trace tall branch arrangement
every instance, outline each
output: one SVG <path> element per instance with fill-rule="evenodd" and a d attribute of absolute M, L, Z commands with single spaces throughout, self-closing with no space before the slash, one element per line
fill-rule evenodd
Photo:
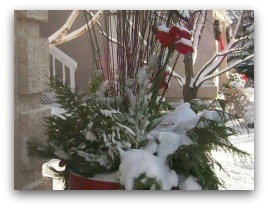
<path fill-rule="evenodd" d="M 185 103 L 197 97 L 198 90 L 204 82 L 222 74 L 239 64 L 254 58 L 254 54 L 250 53 L 245 53 L 248 49 L 249 42 L 253 40 L 253 15 L 248 15 L 251 11 L 227 11 L 233 22 L 228 29 L 232 28 L 228 43 L 222 51 L 217 52 L 199 69 L 195 68 L 199 51 L 198 51 L 203 34 L 204 28 L 211 24 L 207 19 L 208 10 L 200 10 L 140 11 L 107 11 L 99 10 L 94 14 L 90 11 L 84 11 L 85 24 L 78 29 L 68 34 L 68 32 L 81 11 L 75 9 L 70 15 L 65 24 L 57 31 L 49 37 L 50 48 L 78 37 L 88 30 L 88 35 L 91 41 L 91 48 L 96 57 L 97 64 L 102 71 L 104 80 L 115 80 L 115 76 L 122 81 L 126 78 L 133 78 L 137 72 L 135 70 L 149 62 L 150 54 L 156 54 L 158 66 L 154 66 L 159 70 L 155 74 L 156 84 L 155 89 L 159 88 L 164 88 L 163 97 L 167 91 L 171 77 L 175 77 L 181 87 L 183 87 L 183 94 Z M 185 74 L 181 75 L 175 72 L 179 54 L 184 54 Z M 96 40 L 100 33 L 106 41 L 106 48 L 109 47 L 108 51 L 104 56 L 99 50 L 101 42 Z M 230 65 L 218 71 L 220 65 L 227 57 L 238 56 L 237 54 L 245 54 L 235 59 Z M 119 86 L 113 83 L 113 91 L 122 92 Z M 103 70 L 103 62 L 109 67 Z M 99 18 L 102 16 L 104 20 L 101 25 Z M 163 85 L 163 79 L 166 79 Z M 155 40 L 159 40 L 158 44 Z M 198 72 L 196 75 L 194 71 Z"/>

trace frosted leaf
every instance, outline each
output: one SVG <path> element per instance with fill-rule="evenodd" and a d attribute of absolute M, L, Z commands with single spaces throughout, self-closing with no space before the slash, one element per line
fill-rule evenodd
<path fill-rule="evenodd" d="M 104 97 L 105 97 L 105 93 L 107 90 L 108 84 L 108 80 L 107 80 L 105 81 L 101 84 L 101 85 L 99 89 L 96 93 L 97 97 L 101 98 Z"/>
<path fill-rule="evenodd" d="M 186 135 L 186 132 L 185 132 L 179 136 L 181 136 L 181 144 L 184 145 L 190 145 L 194 143 L 190 138 L 190 137 Z"/>
<path fill-rule="evenodd" d="M 90 129 L 93 125 L 94 124 L 91 120 L 90 122 L 87 126 L 87 129 Z"/>
<path fill-rule="evenodd" d="M 158 70 L 157 63 L 158 59 L 158 55 L 157 54 L 153 54 L 149 57 L 149 61 L 148 68 L 150 75 L 149 73 L 150 78 L 152 74 L 155 70 Z"/>
<path fill-rule="evenodd" d="M 112 117 L 113 119 L 113 115 L 116 114 L 120 114 L 120 112 L 115 110 L 100 110 L 101 113 L 107 117 Z"/>
<path fill-rule="evenodd" d="M 137 78 L 137 82 L 139 86 L 146 86 L 149 82 L 147 70 L 147 67 L 140 67 L 142 68 L 138 69 Z M 145 89 L 140 89 L 143 90 Z"/>
<path fill-rule="evenodd" d="M 157 96 L 156 103 L 163 102 L 165 102 L 165 98 L 161 96 Z"/>
<path fill-rule="evenodd" d="M 129 102 L 131 106 L 132 109 L 135 109 L 136 101 L 136 96 L 133 94 L 132 89 L 126 88 L 125 87 L 125 91 L 129 100 Z"/>
<path fill-rule="evenodd" d="M 93 141 L 95 141 L 97 139 L 95 135 L 95 133 L 94 135 L 91 131 L 87 131 L 86 134 L 86 140 Z"/>
<path fill-rule="evenodd" d="M 111 165 L 106 154 L 102 154 L 96 161 L 100 163 L 99 164 L 105 167 L 110 168 Z"/>
<path fill-rule="evenodd" d="M 135 132 L 134 134 L 133 130 L 126 126 L 117 122 L 118 125 L 122 128 L 126 130 L 126 131 L 134 136 L 135 136 Z"/>
<path fill-rule="evenodd" d="M 78 147 L 80 149 L 85 149 L 86 148 L 86 144 L 85 143 L 81 143 Z"/>
<path fill-rule="evenodd" d="M 107 137 L 105 133 L 102 133 L 102 136 L 105 143 L 107 143 L 108 139 L 107 141 Z"/>
<path fill-rule="evenodd" d="M 81 157 L 82 157 L 87 161 L 89 162 L 96 161 L 98 157 L 97 155 L 91 154 L 81 150 L 75 150 L 75 151 L 77 154 L 78 155 Z"/>
<path fill-rule="evenodd" d="M 122 143 L 125 149 L 126 148 L 130 148 L 131 146 L 132 145 L 128 142 L 124 141 L 122 141 Z"/>

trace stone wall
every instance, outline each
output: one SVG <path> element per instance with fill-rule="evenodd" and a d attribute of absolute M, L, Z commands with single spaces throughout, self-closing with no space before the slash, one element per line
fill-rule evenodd
<path fill-rule="evenodd" d="M 48 21 L 48 11 L 44 10 L 40 11 L 32 10 L 19 10 L 14 12 L 14 97 L 14 190 L 29 189 L 52 189 L 52 183 L 51 179 L 42 177 L 42 165 L 44 161 L 30 158 L 27 155 L 26 143 L 28 139 L 46 139 L 44 135 L 44 122 L 43 118 L 51 114 L 50 109 L 42 108 L 40 101 L 41 92 L 48 88 L 46 76 L 49 72 L 49 64 L 48 39 L 40 37 L 40 23 Z"/>

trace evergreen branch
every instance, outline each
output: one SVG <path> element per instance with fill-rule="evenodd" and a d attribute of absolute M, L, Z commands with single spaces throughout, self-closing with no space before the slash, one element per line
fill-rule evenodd
<path fill-rule="evenodd" d="M 193 144 L 188 146 L 184 145 L 179 147 L 174 154 L 168 156 L 168 160 L 169 167 L 177 172 L 182 174 L 188 177 L 188 176 L 192 175 L 193 177 L 197 178 L 198 184 L 199 182 L 203 189 L 208 190 L 217 190 L 219 186 L 223 186 L 223 182 L 219 179 L 213 170 L 213 165 L 217 163 L 213 159 L 207 152 L 205 148 L 204 150 L 200 145 Z"/>
<path fill-rule="evenodd" d="M 28 141 L 27 143 L 27 147 L 28 155 L 31 157 L 36 157 L 46 159 L 56 158 L 54 154 L 54 149 L 46 143 L 42 141 Z"/>

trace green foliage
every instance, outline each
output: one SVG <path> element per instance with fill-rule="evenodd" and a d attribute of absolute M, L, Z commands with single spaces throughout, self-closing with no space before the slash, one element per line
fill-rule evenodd
<path fill-rule="evenodd" d="M 135 90 L 130 87 L 125 87 L 125 96 L 123 100 L 117 100 L 118 111 L 114 110 L 106 99 L 101 99 L 94 95 L 84 101 L 79 95 L 55 79 L 51 79 L 51 86 L 55 91 L 59 105 L 67 111 L 59 116 L 50 116 L 45 119 L 47 127 L 46 133 L 48 137 L 47 141 L 32 140 L 28 142 L 28 149 L 29 155 L 48 159 L 53 158 L 57 158 L 66 162 L 68 168 L 84 176 L 91 177 L 98 173 L 105 172 L 109 172 L 118 170 L 120 163 L 120 157 L 118 149 L 139 148 L 145 145 L 146 141 L 146 134 L 152 130 L 160 121 L 165 112 L 172 108 L 163 101 L 156 111 L 152 111 L 152 102 L 149 87 L 148 89 L 144 83 L 149 85 L 148 78 L 144 80 L 138 80 L 134 81 Z M 202 116 L 194 128 L 187 130 L 186 134 L 194 143 L 190 145 L 182 145 L 176 150 L 174 154 L 168 156 L 167 161 L 170 168 L 174 170 L 179 174 L 195 177 L 203 189 L 211 190 L 215 190 L 224 185 L 223 181 L 215 174 L 214 169 L 216 165 L 222 170 L 221 164 L 214 159 L 210 153 L 214 150 L 222 150 L 242 160 L 246 160 L 249 156 L 249 154 L 236 148 L 229 140 L 229 137 L 239 133 L 235 129 L 225 125 L 226 121 L 235 120 L 232 116 L 225 112 L 210 106 L 204 105 L 200 102 L 192 103 L 192 107 L 197 112 L 201 112 L 206 108 L 212 108 L 219 116 L 218 121 L 207 119 Z M 159 182 L 142 174 L 135 180 L 134 189 L 143 190 L 161 190 Z"/>
<path fill-rule="evenodd" d="M 222 171 L 223 169 L 220 163 L 215 160 L 212 156 L 211 152 L 214 150 L 222 150 L 227 153 L 231 154 L 234 158 L 237 157 L 241 160 L 245 160 L 251 157 L 248 153 L 237 148 L 229 141 L 229 137 L 239 133 L 233 128 L 227 126 L 222 122 L 212 120 L 201 117 L 199 121 L 195 127 L 187 131 L 186 135 L 191 139 L 194 143 L 188 146 L 183 145 L 178 148 L 174 154 L 168 156 L 168 163 L 170 168 L 175 170 L 178 173 L 183 174 L 186 176 L 192 175 L 193 177 L 197 178 L 198 183 L 202 186 L 203 189 L 212 190 L 217 190 L 221 186 L 223 187 L 224 185 L 223 181 L 216 175 L 214 171 L 215 165 L 219 167 Z M 217 111 L 222 113 L 223 118 L 226 118 L 225 112 Z"/>
<path fill-rule="evenodd" d="M 153 128 L 149 128 L 149 124 L 157 125 L 157 120 L 163 115 L 163 111 L 155 113 L 154 117 L 149 112 L 146 90 L 136 83 L 140 90 L 136 91 L 135 96 L 131 90 L 126 96 L 129 98 L 124 101 L 117 101 L 118 111 L 111 107 L 109 100 L 101 98 L 94 94 L 89 99 L 85 100 L 66 85 L 64 85 L 56 79 L 50 79 L 51 88 L 55 91 L 58 105 L 66 111 L 58 116 L 50 116 L 45 118 L 47 130 L 45 134 L 49 137 L 47 141 L 32 140 L 28 142 L 28 151 L 30 156 L 40 157 L 48 159 L 55 158 L 63 160 L 67 162 L 68 166 L 76 172 L 90 177 L 97 173 L 118 170 L 120 162 L 120 156 L 118 148 L 126 149 L 130 148 L 140 148 L 144 143 L 146 138 L 145 134 Z"/>
<path fill-rule="evenodd" d="M 240 83 L 242 80 L 239 74 L 237 73 L 228 73 L 228 76 L 226 82 L 225 82 L 221 85 L 225 88 L 234 88 L 234 83 Z"/>
<path fill-rule="evenodd" d="M 194 99 L 190 101 L 191 109 L 197 114 L 203 112 L 205 110 L 218 110 L 218 113 L 222 115 L 221 110 L 224 114 L 226 110 L 227 101 L 223 99 L 217 98 L 213 100 L 203 98 L 205 99 Z M 226 117 L 226 115 L 225 113 L 225 117 Z"/>
<path fill-rule="evenodd" d="M 48 141 L 32 141 L 28 142 L 28 151 L 30 156 L 36 156 L 46 158 L 57 158 L 68 162 L 69 166 L 85 176 L 91 176 L 98 172 L 110 170 L 117 170 L 119 165 L 119 157 L 118 146 L 125 148 L 135 143 L 134 135 L 127 131 L 124 126 L 120 124 L 121 120 L 120 114 L 110 108 L 108 103 L 100 101 L 94 96 L 83 102 L 81 97 L 74 92 L 65 85 L 61 84 L 57 79 L 51 79 L 51 86 L 55 91 L 58 104 L 67 111 L 59 116 L 50 116 L 45 119 L 47 128 Z M 107 111 L 108 115 L 104 113 L 102 113 Z"/>
<path fill-rule="evenodd" d="M 196 113 L 200 113 L 201 112 L 205 109 L 207 109 L 208 106 L 202 101 L 198 99 L 194 99 L 190 101 L 190 105 L 192 110 Z"/>
<path fill-rule="evenodd" d="M 145 174 L 141 174 L 136 180 L 135 178 L 134 184 L 134 188 L 132 189 L 137 190 L 161 190 L 161 188 L 160 183 L 153 178 L 147 178 Z"/>
<path fill-rule="evenodd" d="M 31 140 L 27 142 L 27 146 L 28 154 L 30 157 L 38 157 L 46 159 L 50 159 L 55 157 L 54 154 L 54 148 L 50 146 L 47 142 L 43 142 Z"/>
<path fill-rule="evenodd" d="M 226 110 L 227 104 L 226 100 L 222 99 L 217 99 L 216 101 L 220 106 L 220 107 L 223 111 L 224 113 Z"/>
<path fill-rule="evenodd" d="M 208 190 L 217 190 L 219 186 L 222 186 L 223 184 L 217 176 L 213 170 L 213 165 L 216 164 L 220 166 L 220 164 L 215 161 L 207 151 L 207 150 L 202 148 L 199 144 L 193 144 L 188 146 L 184 145 L 179 147 L 174 154 L 168 157 L 168 163 L 170 168 L 174 170 L 178 173 L 183 174 L 187 177 L 191 175 L 197 178 L 197 182 L 201 185 L 203 189 Z"/>
<path fill-rule="evenodd" d="M 147 141 L 146 134 L 156 127 L 156 125 L 160 122 L 161 118 L 165 115 L 167 111 L 171 110 L 173 108 L 166 102 L 161 102 L 161 106 L 157 107 L 158 101 L 154 100 L 152 93 L 151 93 L 153 86 L 150 79 L 151 75 L 148 69 L 142 68 L 137 71 L 137 75 L 135 79 L 131 80 L 132 85 L 124 87 L 123 102 L 118 104 L 122 113 L 122 117 L 124 118 L 123 123 L 133 129 L 136 136 L 137 144 L 137 148 L 144 146 Z"/>
<path fill-rule="evenodd" d="M 97 92 L 101 85 L 102 81 L 102 71 L 99 69 L 94 68 L 93 70 L 93 74 L 92 77 L 88 83 L 89 85 L 89 91 L 93 94 L 95 94 Z"/>

